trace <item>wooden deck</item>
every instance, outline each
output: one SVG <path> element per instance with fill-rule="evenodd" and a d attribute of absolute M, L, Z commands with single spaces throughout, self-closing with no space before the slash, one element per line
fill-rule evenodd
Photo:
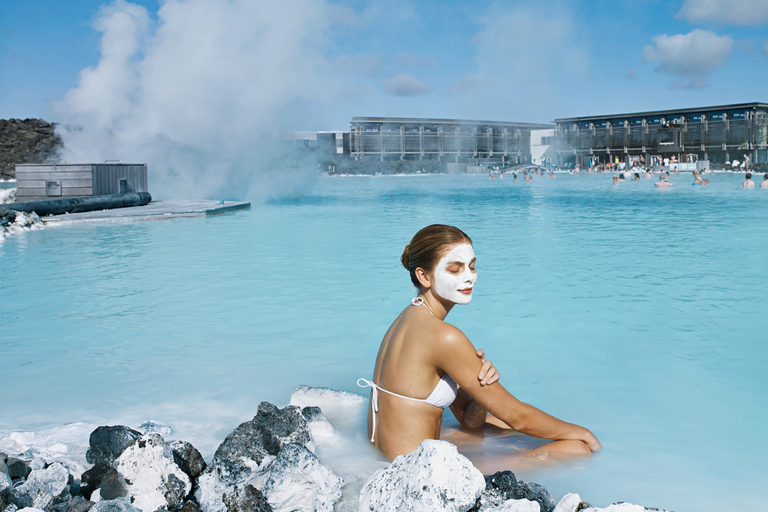
<path fill-rule="evenodd" d="M 200 217 L 228 212 L 241 209 L 249 209 L 251 204 L 247 202 L 217 201 L 206 200 L 153 200 L 148 205 L 59 215 L 42 217 L 41 220 L 46 224 L 59 224 L 89 222 L 108 222 L 157 220 L 184 217 Z"/>

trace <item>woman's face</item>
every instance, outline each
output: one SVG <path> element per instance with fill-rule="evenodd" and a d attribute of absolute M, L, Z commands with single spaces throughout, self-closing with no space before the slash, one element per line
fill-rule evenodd
<path fill-rule="evenodd" d="M 451 245 L 435 267 L 434 274 L 434 291 L 439 297 L 457 304 L 468 304 L 472 298 L 472 292 L 476 282 L 477 276 L 475 269 L 475 257 L 472 245 L 466 242 Z"/>

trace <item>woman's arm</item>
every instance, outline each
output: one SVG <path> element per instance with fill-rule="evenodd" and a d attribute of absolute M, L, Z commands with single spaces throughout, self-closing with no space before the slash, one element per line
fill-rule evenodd
<path fill-rule="evenodd" d="M 461 425 L 468 429 L 479 430 L 484 426 L 488 413 L 488 411 L 464 391 L 459 389 L 457 397 L 450 407 L 454 415 Z M 485 354 L 483 349 L 478 349 L 475 354 L 483 364 L 477 377 L 481 386 L 488 386 L 498 381 L 500 376 L 492 362 L 485 359 Z"/>
<path fill-rule="evenodd" d="M 477 357 L 473 346 L 460 330 L 448 324 L 444 324 L 444 330 L 436 339 L 437 346 L 432 352 L 436 366 L 449 374 L 478 405 L 518 431 L 535 437 L 556 440 L 581 440 L 593 451 L 600 450 L 600 443 L 591 431 L 583 427 L 560 420 L 528 404 L 519 401 L 498 383 L 482 387 L 477 376 L 482 363 Z"/>

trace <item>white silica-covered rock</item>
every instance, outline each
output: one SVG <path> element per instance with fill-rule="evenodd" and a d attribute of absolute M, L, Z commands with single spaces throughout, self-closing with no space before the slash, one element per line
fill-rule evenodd
<path fill-rule="evenodd" d="M 465 457 L 459 454 L 455 446 L 447 442 L 427 439 L 421 443 L 415 451 L 407 455 L 398 456 L 389 466 L 374 473 L 363 486 L 359 499 L 360 511 L 408 510 L 412 512 L 430 512 L 434 511 L 463 512 L 472 507 L 487 485 L 481 472 Z"/>
<path fill-rule="evenodd" d="M 282 448 L 279 454 L 266 469 L 266 476 L 262 490 L 264 495 L 275 512 L 333 512 L 335 503 L 341 496 L 342 492 L 343 480 L 337 476 L 327 467 L 322 464 L 313 453 L 303 446 L 298 444 L 288 444 Z"/>
<path fill-rule="evenodd" d="M 32 505 L 35 499 L 42 495 L 46 495 L 52 498 L 56 497 L 62 494 L 67 487 L 69 476 L 68 470 L 61 463 L 55 463 L 44 469 L 34 470 L 30 472 L 25 482 L 12 490 L 14 494 L 17 502 L 26 505 Z"/>
<path fill-rule="evenodd" d="M 532 501 L 525 499 L 510 499 L 498 504 L 484 504 L 480 507 L 479 512 L 540 512 L 541 508 L 538 502 Z"/>
<path fill-rule="evenodd" d="M 213 468 L 209 466 L 207 470 L 196 480 L 195 497 L 200 506 L 200 509 L 204 512 L 226 512 L 226 506 L 222 499 L 223 495 L 236 492 L 235 486 L 219 479 Z"/>
<path fill-rule="evenodd" d="M 555 508 L 553 512 L 576 512 L 577 508 L 581 502 L 581 499 L 579 495 L 575 493 L 568 493 L 559 501 Z"/>
<path fill-rule="evenodd" d="M 649 509 L 645 507 L 628 503 L 619 502 L 610 505 L 604 508 L 591 507 L 581 510 L 584 512 L 651 512 L 649 511 L 658 512 L 667 512 L 660 509 Z"/>
<path fill-rule="evenodd" d="M 6 489 L 11 487 L 12 485 L 12 481 L 10 477 L 6 473 L 0 472 L 0 492 L 4 491 Z"/>
<path fill-rule="evenodd" d="M 180 506 L 184 498 L 191 491 L 191 483 L 188 477 L 174 461 L 172 451 L 159 434 L 146 434 L 125 450 L 118 458 L 116 462 L 116 469 L 129 483 L 127 487 L 133 500 L 133 505 L 145 512 L 153 512 L 158 509 L 174 510 Z"/>

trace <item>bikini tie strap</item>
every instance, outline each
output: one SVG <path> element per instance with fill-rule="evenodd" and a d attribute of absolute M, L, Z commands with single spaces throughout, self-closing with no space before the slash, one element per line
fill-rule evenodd
<path fill-rule="evenodd" d="M 374 439 L 376 427 L 376 414 L 378 410 L 378 387 L 374 383 L 363 378 L 359 378 L 357 381 L 357 385 L 362 388 L 370 387 L 372 391 L 371 403 L 372 421 L 372 432 L 371 443 L 374 443 Z M 360 384 L 362 380 L 364 384 Z"/>
<path fill-rule="evenodd" d="M 357 381 L 357 385 L 362 388 L 370 387 L 372 389 L 371 406 L 373 424 L 371 442 L 374 442 L 375 431 L 376 427 L 376 414 L 378 411 L 378 391 L 379 391 L 404 399 L 417 402 L 426 402 L 426 399 L 418 399 L 398 394 L 387 390 L 380 387 L 374 383 L 363 378 L 359 378 Z M 361 380 L 364 384 L 360 384 Z"/>

